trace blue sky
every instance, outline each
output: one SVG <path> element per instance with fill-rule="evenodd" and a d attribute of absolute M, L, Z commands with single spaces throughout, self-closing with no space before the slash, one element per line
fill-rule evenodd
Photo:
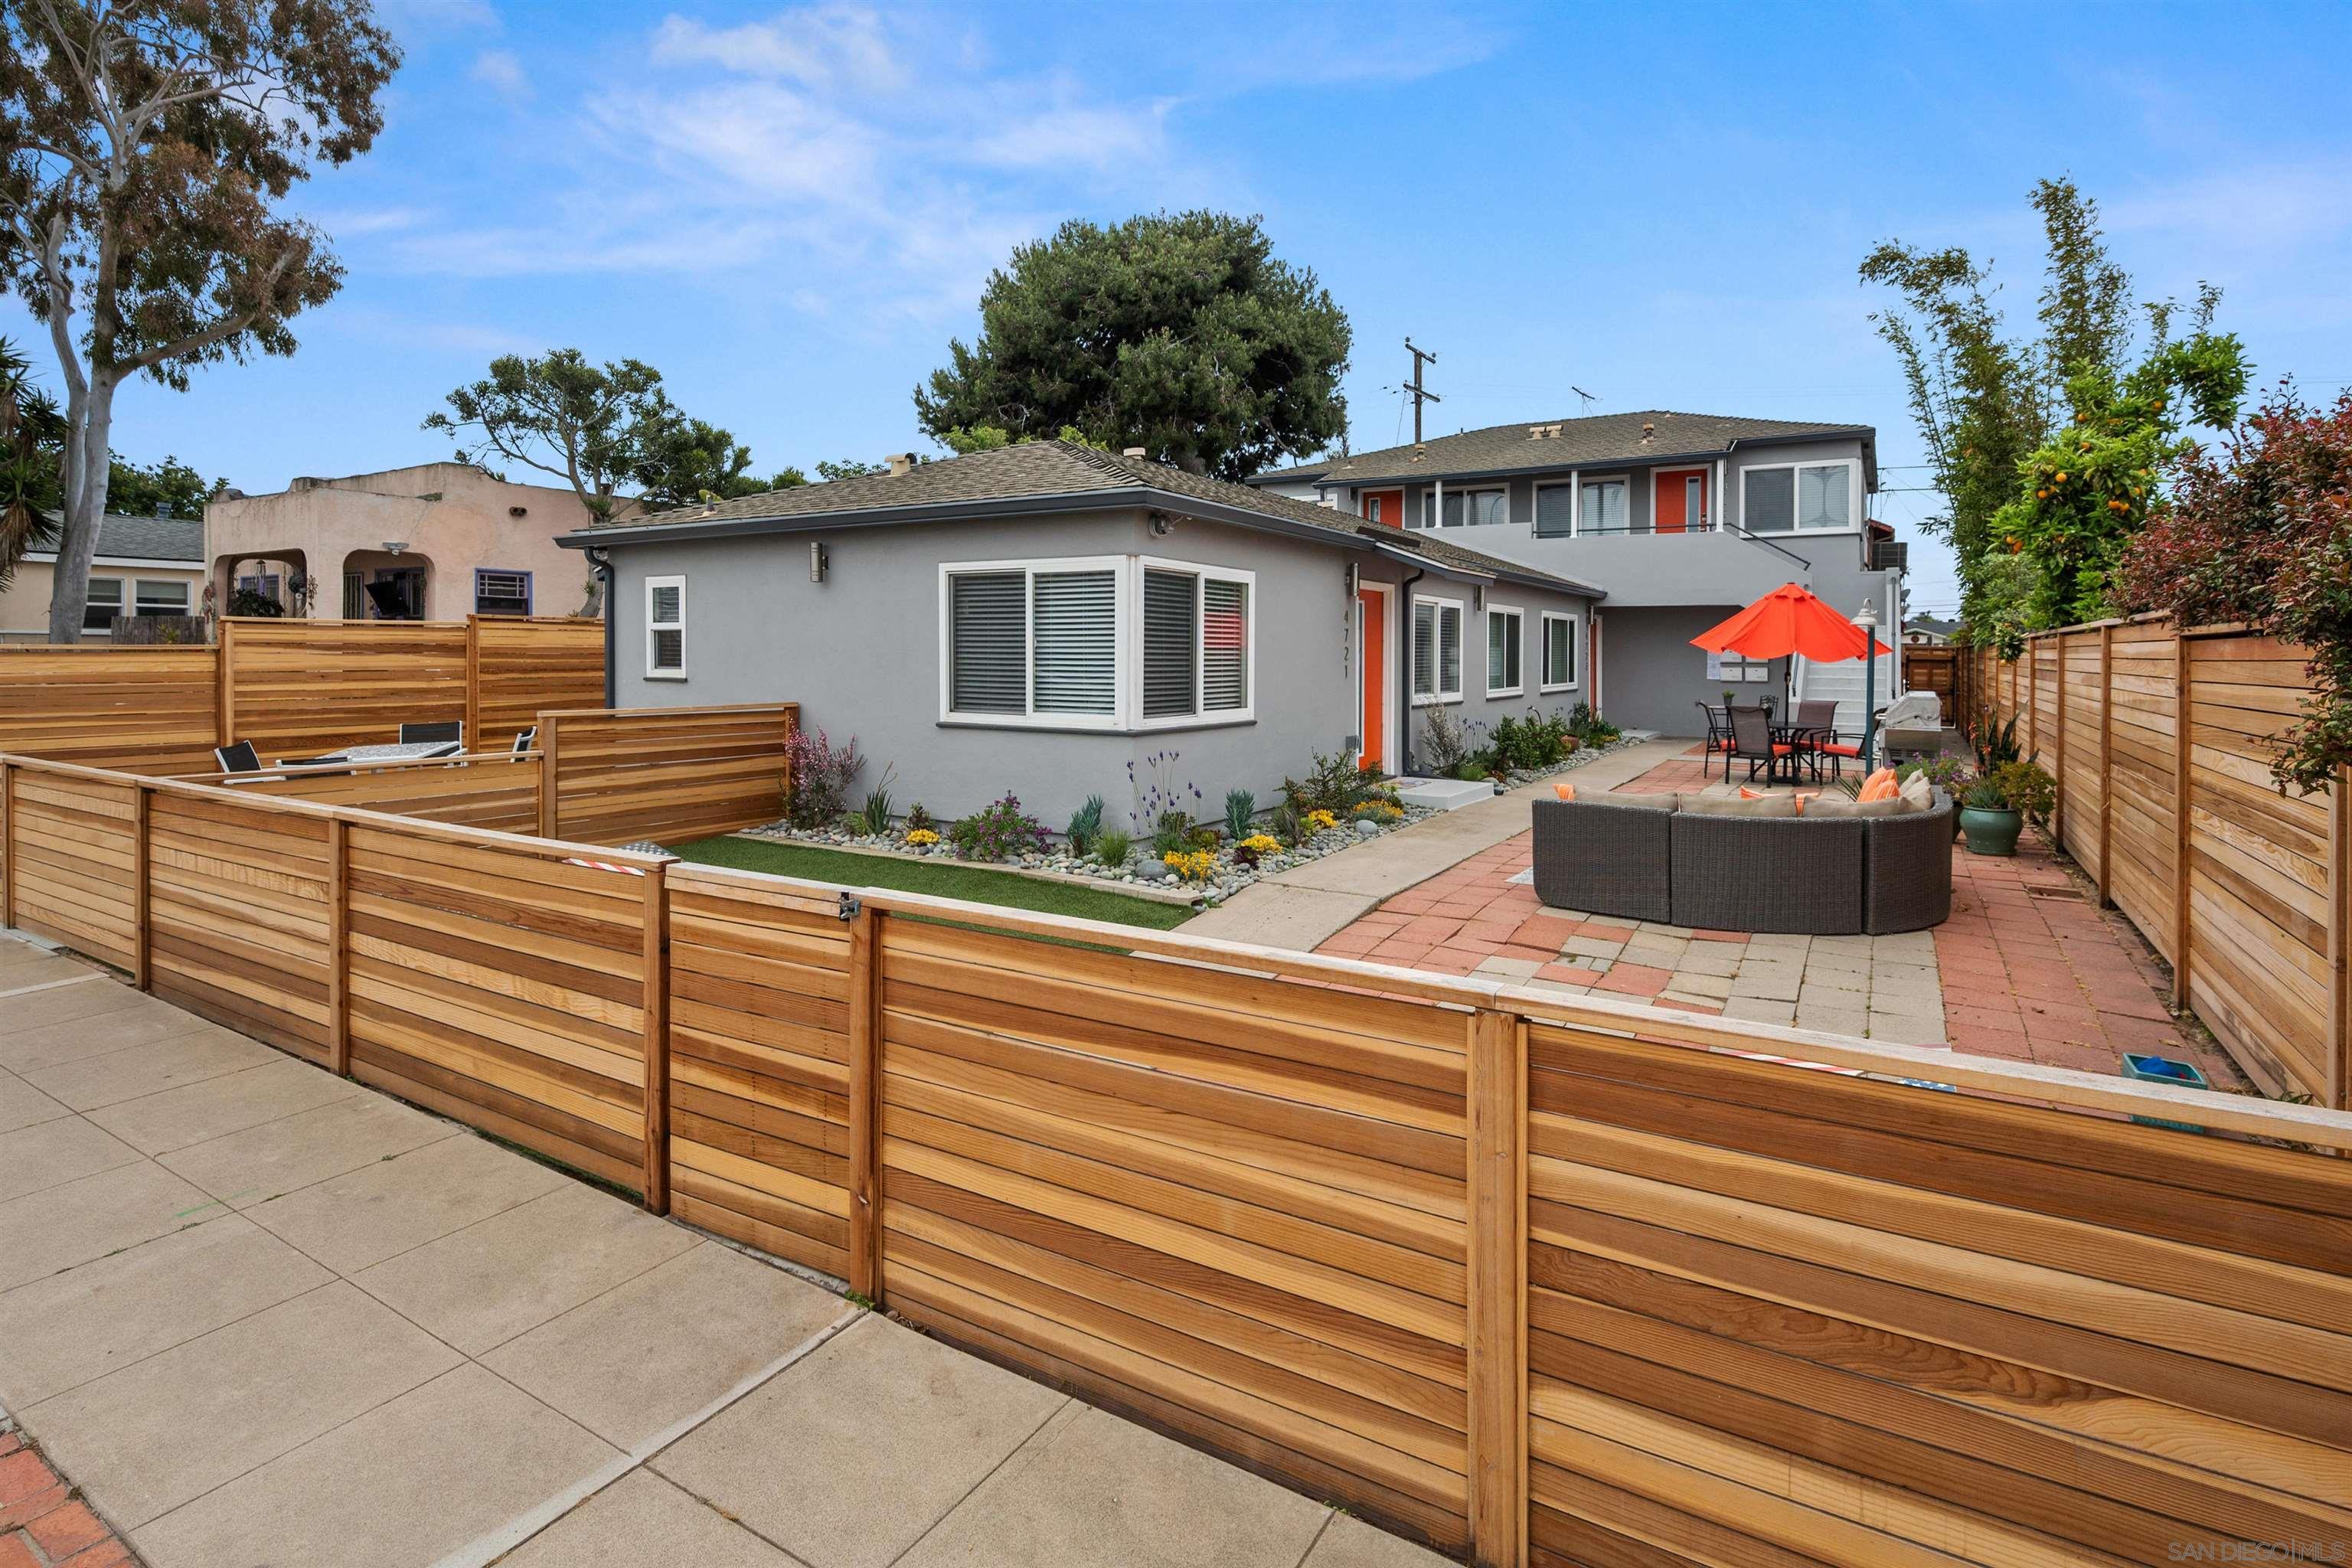
<path fill-rule="evenodd" d="M 1065 220 L 1202 205 L 1262 214 L 1282 256 L 1315 269 L 1354 321 L 1357 348 L 1347 386 L 1357 446 L 1397 438 L 1405 334 L 1437 352 L 1435 431 L 1578 413 L 1578 384 L 1606 412 L 1649 406 L 1877 424 L 1885 478 L 1879 513 L 1905 531 L 1932 510 L 1894 360 L 1874 335 L 1854 266 L 1877 239 L 1965 244 L 2006 264 L 2012 306 L 2031 311 L 2038 244 L 2023 195 L 2036 177 L 2067 172 L 2103 202 L 2116 248 L 2147 293 L 2185 295 L 2210 278 L 2265 383 L 2287 373 L 2326 396 L 2352 379 L 2352 160 L 2339 79 L 2352 15 L 2338 6 L 1899 6 L 997 5 L 799 7 L 401 0 L 383 8 L 407 55 L 374 153 L 299 194 L 350 268 L 341 295 L 299 322 L 299 354 L 204 372 L 185 395 L 142 384 L 119 404 L 116 447 L 141 461 L 173 453 L 247 489 L 446 456 L 418 421 L 496 353 L 564 345 L 656 364 L 680 405 L 749 440 L 761 468 L 919 447 L 909 391 L 972 326 L 979 288 L 1013 245 Z M 1950 565 L 1932 545 L 1915 553 L 1915 605 L 1951 606 Z"/>

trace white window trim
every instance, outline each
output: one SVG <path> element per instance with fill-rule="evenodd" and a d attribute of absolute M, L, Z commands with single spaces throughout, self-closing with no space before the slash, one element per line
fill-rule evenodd
<path fill-rule="evenodd" d="M 1606 472 L 1578 476 L 1575 479 L 1574 506 L 1572 520 L 1573 536 L 1582 537 L 1587 535 L 1581 507 L 1581 489 L 1589 486 L 1616 482 L 1625 485 L 1626 507 L 1626 532 L 1631 532 L 1632 475 L 1630 471 L 1611 473 Z M 1591 537 L 1612 537 L 1595 531 Z"/>
<path fill-rule="evenodd" d="M 1782 537 L 1831 538 L 1858 533 L 1864 531 L 1864 500 L 1860 486 L 1861 464 L 1853 458 L 1829 458 L 1747 465 L 1740 469 L 1738 529 L 1761 540 Z M 1797 496 L 1796 469 L 1843 466 L 1848 473 L 1850 526 L 1841 529 L 1807 529 L 1798 526 L 1795 510 Z M 1784 533 L 1759 531 L 1748 527 L 1748 477 L 1757 472 L 1788 470 L 1791 473 L 1791 528 Z"/>
<path fill-rule="evenodd" d="M 1482 643 L 1482 658 L 1491 658 L 1492 623 L 1498 616 L 1508 617 L 1517 623 L 1513 637 L 1518 646 L 1521 679 L 1517 685 L 1503 688 L 1488 686 L 1486 689 L 1486 698 L 1520 697 L 1526 694 L 1526 674 L 1525 611 L 1521 606 L 1497 604 L 1489 601 L 1486 606 L 1486 632 Z M 1491 666 L 1486 674 L 1491 679 Z"/>
<path fill-rule="evenodd" d="M 683 574 L 646 577 L 644 582 L 645 631 L 644 679 L 681 681 L 687 680 L 688 665 L 687 636 L 688 612 L 687 578 Z M 655 634 L 657 629 L 675 629 L 679 633 L 681 664 L 676 670 L 656 669 L 655 658 Z M 673 585 L 678 593 L 678 615 L 677 621 L 662 623 L 657 628 L 653 613 L 656 590 Z"/>
<path fill-rule="evenodd" d="M 1139 665 L 1129 644 L 1139 626 L 1139 577 L 1128 570 L 1132 558 L 1114 555 L 948 563 L 940 565 L 938 574 L 939 723 L 944 726 L 1099 731 L 1125 730 L 1130 679 Z M 1114 710 L 1108 714 L 1034 713 L 1034 577 L 1039 574 L 1104 572 L 1114 574 Z M 1031 711 L 1024 713 L 961 713 L 952 709 L 952 577 L 1015 572 L 1024 573 L 1024 681 Z"/>
<path fill-rule="evenodd" d="M 175 589 L 179 591 L 179 611 L 167 613 L 188 614 L 193 605 L 194 592 L 192 584 L 183 578 L 151 578 L 137 579 L 133 582 L 130 613 L 138 614 L 137 605 L 146 596 L 149 589 Z"/>
<path fill-rule="evenodd" d="M 1415 595 L 1410 601 L 1405 629 L 1408 685 L 1412 681 L 1412 637 L 1417 635 L 1417 608 L 1424 603 L 1439 608 L 1439 619 L 1433 626 L 1433 681 L 1442 681 L 1442 631 L 1443 611 L 1450 607 L 1457 617 L 1458 636 L 1466 643 L 1466 613 L 1464 600 Z M 1461 702 L 1465 699 L 1463 666 L 1466 665 L 1467 648 L 1460 647 L 1455 687 L 1449 691 L 1441 686 L 1432 693 L 1412 692 L 1411 706 L 1417 708 Z"/>
<path fill-rule="evenodd" d="M 1539 619 L 1540 635 L 1538 646 L 1538 693 L 1547 694 L 1574 690 L 1580 686 L 1581 661 L 1580 645 L 1582 639 L 1580 617 L 1570 613 L 1548 611 L 1541 613 Z M 1570 627 L 1570 658 L 1571 679 L 1562 684 L 1544 680 L 1549 649 L 1549 626 L 1554 622 L 1566 623 Z"/>
<path fill-rule="evenodd" d="M 1255 571 L 1159 557 L 1140 556 L 1133 558 L 1128 590 L 1135 607 L 1134 630 L 1135 650 L 1139 655 L 1142 630 L 1143 574 L 1150 569 L 1192 575 L 1195 579 L 1195 637 L 1196 708 L 1192 713 L 1147 719 L 1143 716 L 1143 673 L 1141 658 L 1132 658 L 1120 687 L 1128 695 L 1129 729 L 1139 733 L 1178 729 L 1201 729 L 1255 722 L 1258 691 L 1256 658 L 1259 599 Z M 1208 710 L 1196 705 L 1205 700 L 1206 671 L 1205 652 L 1206 617 L 1202 585 L 1213 580 L 1240 583 L 1245 589 L 1246 703 L 1240 709 Z M 1120 643 L 1123 657 L 1129 650 L 1129 638 L 1123 629 Z"/>

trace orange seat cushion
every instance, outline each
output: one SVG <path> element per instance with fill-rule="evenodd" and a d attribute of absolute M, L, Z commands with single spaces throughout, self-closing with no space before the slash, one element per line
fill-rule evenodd
<path fill-rule="evenodd" d="M 1859 758 L 1861 754 L 1860 746 L 1839 743 L 1826 743 L 1818 748 L 1825 753 L 1846 758 Z"/>
<path fill-rule="evenodd" d="M 1576 799 L 1576 787 L 1573 784 L 1565 782 L 1556 782 L 1554 786 L 1556 795 L 1560 801 L 1571 802 Z"/>

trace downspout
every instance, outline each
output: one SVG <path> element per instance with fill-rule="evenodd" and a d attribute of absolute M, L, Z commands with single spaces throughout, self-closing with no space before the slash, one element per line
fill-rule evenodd
<path fill-rule="evenodd" d="M 1425 569 L 1415 568 L 1410 575 L 1399 581 L 1397 593 L 1402 637 L 1398 638 L 1400 660 L 1405 667 L 1399 683 L 1402 714 L 1399 733 L 1400 775 L 1411 777 L 1412 693 L 1411 688 L 1411 667 L 1414 621 L 1410 588 L 1425 575 Z"/>
<path fill-rule="evenodd" d="M 616 661 L 615 604 L 609 547 L 591 545 L 584 548 L 583 554 L 598 579 L 604 626 L 604 706 L 609 710 L 616 708 Z"/>

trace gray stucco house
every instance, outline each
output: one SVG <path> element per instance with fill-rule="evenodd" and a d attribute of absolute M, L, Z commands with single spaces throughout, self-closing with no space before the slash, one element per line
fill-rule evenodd
<path fill-rule="evenodd" d="M 1606 587 L 1607 598 L 1595 616 L 1592 664 L 1607 679 L 1592 700 L 1618 724 L 1678 734 L 1697 732 L 1696 702 L 1752 680 L 1757 691 L 1780 691 L 1783 671 L 1725 664 L 1692 647 L 1688 639 L 1782 584 L 1794 581 L 1851 616 L 1871 604 L 1887 646 L 1900 647 L 1900 548 L 1869 513 L 1878 479 L 1874 427 L 1648 410 L 1499 426 L 1255 476 L 1252 487 L 1470 547 L 1485 554 Z M 1864 689 L 1862 661 L 1792 671 L 1798 696 L 1838 700 L 1841 730 L 1860 732 Z M 1892 656 L 1881 659 L 1875 685 L 1882 700 L 1895 695 L 1900 672 Z"/>
<path fill-rule="evenodd" d="M 1043 441 L 929 463 L 894 458 L 887 472 L 577 530 L 561 541 L 608 563 L 613 700 L 625 707 L 798 700 L 805 725 L 856 738 L 870 761 L 862 786 L 895 767 L 897 800 L 952 817 L 1011 792 L 1056 828 L 1092 793 L 1105 796 L 1114 826 L 1132 816 L 1129 766 L 1172 750 L 1171 783 L 1197 786 L 1213 815 L 1229 788 L 1251 789 L 1265 805 L 1319 752 L 1349 752 L 1390 773 L 1407 772 L 1427 708 L 1444 707 L 1474 721 L 1588 700 L 1596 684 L 1588 632 L 1601 589 L 1560 572 L 1470 548 L 1449 532 L 1399 530 L 1317 503 L 1070 444 Z"/>

